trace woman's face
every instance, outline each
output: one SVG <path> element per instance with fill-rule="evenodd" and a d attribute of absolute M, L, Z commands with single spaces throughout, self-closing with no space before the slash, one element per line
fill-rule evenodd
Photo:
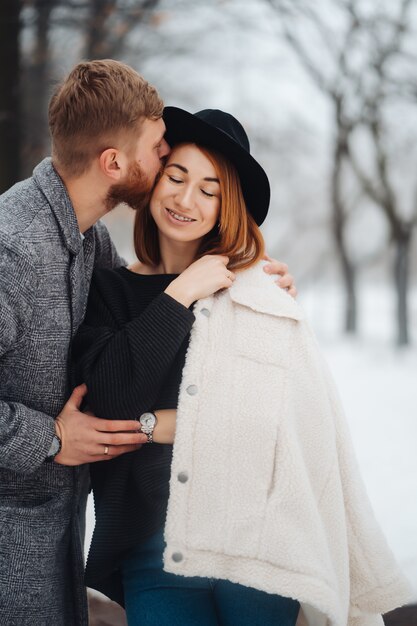
<path fill-rule="evenodd" d="M 219 179 L 212 163 L 194 144 L 185 144 L 172 149 L 162 175 L 153 192 L 150 204 L 151 213 L 160 233 L 170 240 L 185 242 L 195 242 L 201 239 L 212 230 L 218 220 L 221 201 Z"/>

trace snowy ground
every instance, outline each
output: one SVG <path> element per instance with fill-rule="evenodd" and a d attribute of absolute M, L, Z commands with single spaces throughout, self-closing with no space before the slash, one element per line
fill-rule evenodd
<path fill-rule="evenodd" d="M 335 377 L 346 412 L 365 483 L 378 520 L 404 572 L 412 584 L 417 602 L 417 347 L 399 351 L 394 349 L 391 336 L 392 316 L 387 290 L 366 292 L 360 338 L 353 340 L 337 338 L 336 326 L 340 319 L 340 299 L 329 290 L 325 295 L 322 288 L 313 292 L 305 291 L 300 299 L 319 337 L 323 350 Z M 417 294 L 414 294 L 414 302 L 412 324 L 414 332 L 414 343 L 417 344 Z M 88 512 L 87 544 L 91 536 L 94 517 L 90 501 Z"/>

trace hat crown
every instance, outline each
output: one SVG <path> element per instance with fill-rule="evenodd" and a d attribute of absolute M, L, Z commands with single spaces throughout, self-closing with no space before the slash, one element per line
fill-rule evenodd
<path fill-rule="evenodd" d="M 237 119 L 232 115 L 218 109 L 205 109 L 193 114 L 198 118 L 210 125 L 215 127 L 225 133 L 248 152 L 250 152 L 250 145 L 248 137 L 243 127 Z"/>

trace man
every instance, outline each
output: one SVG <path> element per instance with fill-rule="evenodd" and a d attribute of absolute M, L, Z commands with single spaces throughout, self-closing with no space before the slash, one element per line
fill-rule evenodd
<path fill-rule="evenodd" d="M 120 202 L 126 202 L 135 208 L 147 199 L 169 147 L 164 139 L 163 104 L 155 89 L 131 68 L 115 61 L 94 61 L 77 65 L 53 95 L 49 109 L 49 123 L 52 140 L 52 159 L 45 159 L 35 169 L 31 178 L 16 185 L 0 197 L 0 606 L 1 624 L 5 626 L 82 626 L 88 623 L 83 574 L 82 541 L 79 521 L 85 506 L 86 464 L 111 458 L 135 450 L 147 437 L 137 432 L 136 421 L 116 422 L 84 414 L 78 410 L 87 388 L 80 386 L 70 395 L 68 368 L 71 340 L 83 319 L 92 271 L 95 266 L 115 267 L 122 264 L 105 228 L 98 220 Z M 270 271 L 284 274 L 282 285 L 294 290 L 285 266 L 272 261 Z"/>

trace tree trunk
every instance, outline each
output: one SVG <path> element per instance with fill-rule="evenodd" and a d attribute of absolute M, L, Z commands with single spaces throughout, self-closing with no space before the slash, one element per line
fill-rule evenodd
<path fill-rule="evenodd" d="M 410 251 L 412 238 L 412 233 L 411 229 L 404 229 L 401 235 L 395 240 L 396 248 L 394 267 L 394 277 L 397 300 L 397 345 L 401 347 L 409 345 L 410 341 L 409 335 L 408 314 L 408 290 L 409 268 Z"/>
<path fill-rule="evenodd" d="M 345 291 L 345 308 L 344 331 L 349 334 L 355 334 L 357 331 L 357 307 L 356 284 L 356 270 L 354 264 L 351 262 L 345 242 L 344 234 L 346 218 L 342 196 L 342 169 L 344 157 L 347 153 L 347 131 L 341 123 L 340 110 L 336 103 L 337 129 L 337 136 L 335 142 L 333 162 L 333 170 L 331 184 L 331 197 L 333 213 L 333 233 L 336 245 L 336 249 L 340 260 Z"/>
<path fill-rule="evenodd" d="M 356 270 L 346 254 L 344 248 L 339 250 L 342 267 L 342 271 L 345 287 L 345 310 L 344 329 L 347 334 L 356 334 L 357 330 L 357 307 L 356 284 Z"/>
<path fill-rule="evenodd" d="M 47 118 L 47 104 L 49 93 L 49 33 L 51 12 L 56 4 L 56 0 L 36 0 L 35 6 L 36 10 L 35 35 L 34 49 L 28 66 L 25 72 L 25 84 L 26 88 L 25 99 L 26 103 L 25 118 L 25 136 L 26 140 L 24 148 L 24 171 L 25 175 L 31 174 L 33 167 L 49 153 L 49 138 Z"/>
<path fill-rule="evenodd" d="M 20 118 L 19 113 L 20 105 L 19 88 L 20 62 L 19 43 L 21 2 L 17 0 L 1 0 L 0 5 L 0 137 L 0 193 L 2 193 L 20 179 Z"/>
<path fill-rule="evenodd" d="M 145 22 L 149 16 L 154 12 L 160 0 L 137 0 L 133 3 L 121 7 L 117 0 L 90 0 L 90 8 L 86 31 L 85 58 L 90 59 L 112 58 L 117 59 L 121 58 L 125 49 L 126 39 L 130 31 L 138 25 Z M 116 20 L 112 20 L 112 16 L 117 16 Z"/>
<path fill-rule="evenodd" d="M 107 20 L 114 11 L 116 7 L 116 0 L 91 0 L 90 5 L 90 14 L 87 26 L 86 37 L 86 50 L 85 55 L 87 59 L 97 59 L 108 58 L 112 56 L 109 49 L 109 34 L 107 31 Z"/>

